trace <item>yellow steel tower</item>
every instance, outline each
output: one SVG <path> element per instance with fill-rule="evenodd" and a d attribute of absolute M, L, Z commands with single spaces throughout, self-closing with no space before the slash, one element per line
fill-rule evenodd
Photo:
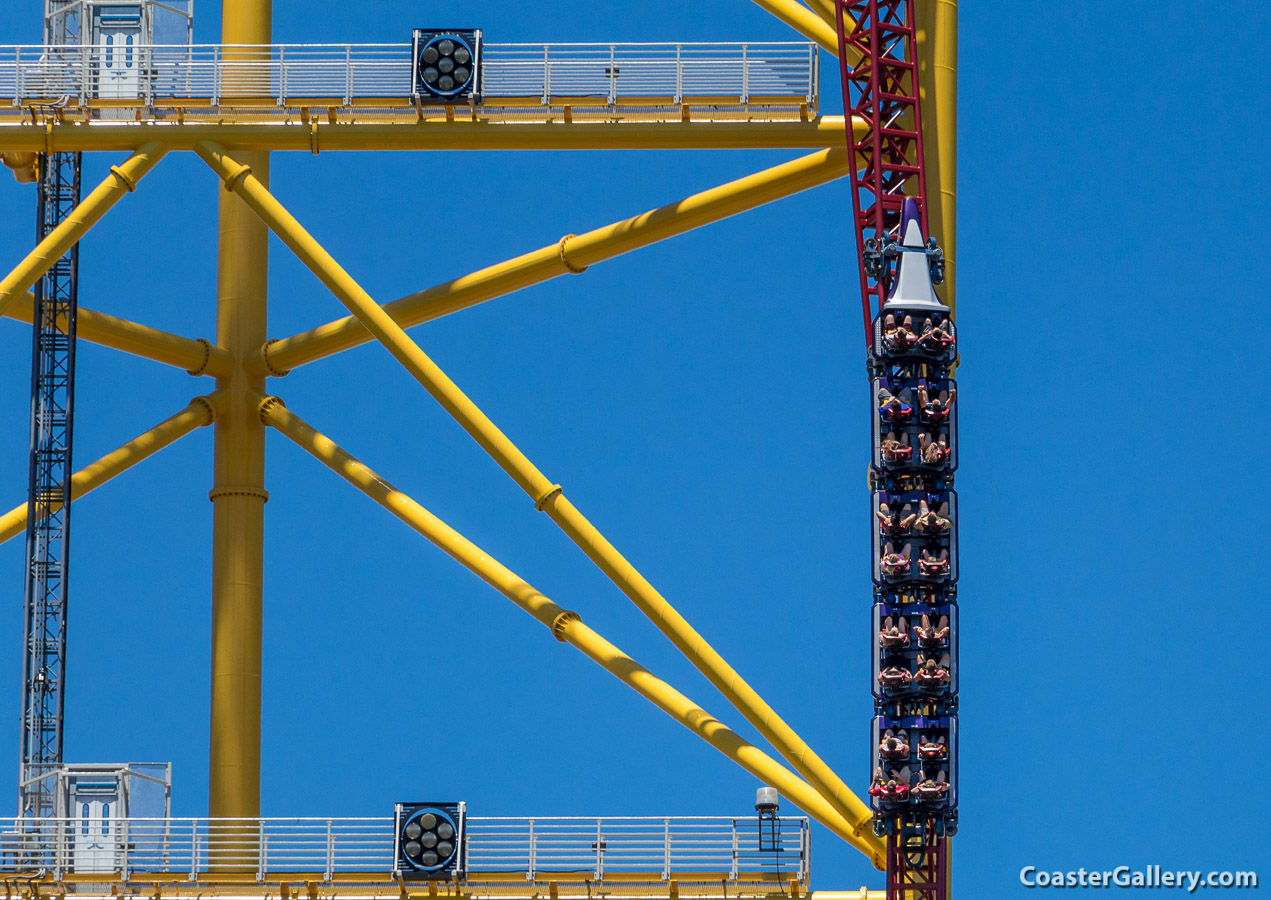
<path fill-rule="evenodd" d="M 266 863 L 267 821 L 260 818 L 260 759 L 265 429 L 273 426 L 532 615 L 535 619 L 854 846 L 881 868 L 884 848 L 872 830 L 872 812 L 712 647 L 406 333 L 406 328 L 564 274 L 578 274 L 602 261 L 846 175 L 852 163 L 844 144 L 844 119 L 818 113 L 815 88 L 819 51 L 806 51 L 807 92 L 756 88 L 759 69 L 741 53 L 737 63 L 744 87 L 735 98 L 690 88 L 679 48 L 675 51 L 673 84 L 656 96 L 620 97 L 611 75 L 606 103 L 580 96 L 487 95 L 481 104 L 424 107 L 377 84 L 360 92 L 352 76 L 340 91 L 307 85 L 287 95 L 285 62 L 271 45 L 272 0 L 223 0 L 222 47 L 208 52 L 219 81 L 209 94 L 149 84 L 144 97 L 110 98 L 89 91 L 53 110 L 34 97 L 0 116 L 0 159 L 26 179 L 39 152 L 131 151 L 67 219 L 0 282 L 0 315 L 30 321 L 32 284 L 170 151 L 194 151 L 220 177 L 216 341 L 184 337 L 81 308 L 77 336 L 215 379 L 215 390 L 73 476 L 72 496 L 78 498 L 202 425 L 214 425 L 212 651 L 209 817 L 233 822 L 191 824 L 190 864 L 162 860 L 126 860 L 110 873 L 32 872 L 18 892 L 35 896 L 41 882 L 81 881 L 80 891 L 113 894 L 168 890 L 260 897 L 274 892 L 386 897 L 443 893 L 471 896 L 560 896 L 571 880 L 626 896 L 717 896 L 713 883 L 734 896 L 762 897 L 801 888 L 740 870 L 676 875 L 668 823 L 665 866 L 625 893 L 599 863 L 590 877 L 544 876 L 530 861 L 529 869 L 414 887 L 381 867 L 352 873 L 339 869 L 338 837 L 328 823 L 326 863 L 277 872 Z M 557 149 L 786 147 L 812 150 L 805 156 L 618 222 L 576 235 L 381 306 L 338 264 L 268 190 L 271 150 Z M 314 360 L 377 340 L 712 683 L 785 759 L 790 768 L 745 740 L 481 550 L 315 429 L 270 393 L 269 382 Z M 931 231 L 947 258 L 946 303 L 954 304 L 956 180 L 956 0 L 919 0 L 917 6 Z M 267 308 L 268 235 L 273 232 L 347 308 L 351 316 L 281 339 L 269 338 Z M 754 0 L 822 48 L 837 52 L 832 0 Z M 26 504 L 0 517 L 0 541 L 25 530 Z M 227 828 L 234 836 L 234 851 L 216 856 Z"/>

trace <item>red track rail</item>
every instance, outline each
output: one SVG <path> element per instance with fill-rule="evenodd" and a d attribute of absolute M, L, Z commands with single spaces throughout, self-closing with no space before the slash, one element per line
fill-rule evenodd
<path fill-rule="evenodd" d="M 863 312 L 867 346 L 873 346 L 873 313 L 885 302 L 892 278 L 890 263 L 881 259 L 877 278 L 866 272 L 867 247 L 881 248 L 884 235 L 898 236 L 904 198 L 914 198 L 918 204 L 924 238 L 928 236 L 927 212 L 916 55 L 914 0 L 835 0 L 848 147 L 858 155 L 860 168 L 852 166 L 852 187 Z M 855 139 L 853 119 L 864 120 L 868 127 L 859 141 Z M 848 64 L 849 47 L 859 52 L 861 60 L 853 67 Z"/>

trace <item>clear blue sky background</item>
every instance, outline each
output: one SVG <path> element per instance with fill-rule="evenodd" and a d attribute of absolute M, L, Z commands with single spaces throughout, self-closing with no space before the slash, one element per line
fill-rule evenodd
<path fill-rule="evenodd" d="M 1268 419 L 1263 310 L 1266 302 L 1268 6 L 1235 1 L 1216 20 L 1188 3 L 963 5 L 960 59 L 959 285 L 961 338 L 962 831 L 956 842 L 957 882 L 995 897 L 1020 895 L 1019 867 L 1255 869 L 1271 880 L 1271 853 L 1257 827 L 1271 801 L 1264 649 Z M 414 330 L 416 339 L 857 791 L 867 786 L 869 714 L 868 416 L 848 188 L 842 181 Z M 744 814 L 756 782 L 597 668 L 275 433 L 269 436 L 263 810 L 267 815 L 382 815 L 415 795 L 465 797 L 474 815 Z M 206 812 L 211 432 L 203 429 L 76 506 L 66 753 L 70 761 L 173 760 L 177 815 Z M 393 298 L 799 155 L 797 150 L 509 154 L 275 154 L 273 188 L 376 298 Z M 276 382 L 289 406 L 742 733 L 753 732 L 380 347 L 366 346 Z M 81 249 L 82 304 L 192 336 L 214 336 L 215 180 L 194 157 L 172 156 L 108 217 Z M 473 23 L 495 41 L 791 39 L 792 32 L 745 0 L 635 3 L 278 3 L 276 41 L 400 41 L 418 24 Z M 75 459 L 82 466 L 212 387 L 167 368 L 86 344 L 80 354 Z M 0 507 L 25 499 L 30 330 L 0 323 Z M 311 275 L 274 245 L 270 333 L 282 337 L 344 313 Z M 17 752 L 22 540 L 0 547 L 0 646 L 7 646 L 10 716 L 0 716 L 0 747 Z M 881 886 L 882 877 L 818 825 L 812 857 L 816 888 Z M 0 177 L 0 246 L 7 269 L 30 247 L 35 190 Z M 0 7 L 0 41 L 38 41 L 38 3 Z M 218 4 L 199 2 L 197 40 L 217 39 Z M 835 67 L 825 55 L 824 109 L 840 109 Z M 119 156 L 86 158 L 90 184 Z"/>

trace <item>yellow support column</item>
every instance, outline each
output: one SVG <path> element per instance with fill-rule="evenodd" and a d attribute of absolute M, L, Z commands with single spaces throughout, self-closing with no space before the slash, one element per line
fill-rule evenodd
<path fill-rule="evenodd" d="M 261 701 L 263 531 L 264 501 L 264 429 L 256 410 L 255 393 L 264 390 L 264 378 L 251 378 L 242 370 L 242 361 L 255 355 L 267 336 L 267 228 L 235 194 L 222 191 L 219 204 L 217 295 L 217 343 L 236 360 L 232 373 L 216 382 L 226 397 L 215 427 L 214 485 L 209 495 L 214 505 L 213 522 L 211 727 L 209 753 L 209 816 L 216 818 L 251 818 L 259 816 Z M 271 0 L 223 0 L 222 42 L 226 44 L 268 44 L 271 39 Z M 263 183 L 269 183 L 269 153 L 255 150 L 241 157 Z"/>
<path fill-rule="evenodd" d="M 957 177 L 957 0 L 919 0 L 916 10 L 919 77 L 922 104 L 924 159 L 930 233 L 943 248 L 946 264 L 946 277 L 940 293 L 945 303 L 956 312 L 956 199 Z"/>

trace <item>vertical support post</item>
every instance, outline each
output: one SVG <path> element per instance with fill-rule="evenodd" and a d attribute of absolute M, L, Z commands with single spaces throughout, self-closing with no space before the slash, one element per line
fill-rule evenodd
<path fill-rule="evenodd" d="M 218 388 L 225 390 L 225 406 L 215 425 L 213 487 L 209 495 L 213 503 L 211 727 L 209 753 L 209 816 L 215 819 L 254 819 L 259 817 L 263 574 L 263 508 L 268 496 L 264 486 L 264 426 L 257 415 L 254 394 L 264 391 L 264 379 L 247 377 L 241 363 L 258 352 L 267 337 L 267 228 L 235 194 L 222 190 L 219 203 L 217 310 L 217 344 L 232 354 L 237 364 L 231 376 L 218 380 Z M 223 0 L 222 41 L 230 45 L 268 44 L 271 38 L 272 0 Z M 269 153 L 257 150 L 239 157 L 264 184 L 269 180 Z M 245 821 L 234 840 L 246 843 L 255 839 L 255 832 Z M 235 49 L 223 55 L 260 59 L 262 51 Z M 254 85 L 247 83 L 235 86 L 250 93 Z M 237 846 L 238 853 L 249 852 L 249 846 Z"/>
<path fill-rule="evenodd" d="M 929 236 L 934 237 L 944 251 L 945 277 L 940 293 L 943 301 L 955 313 L 956 254 L 957 120 L 957 37 L 958 33 L 957 0 L 920 0 L 917 6 L 918 79 L 922 101 L 921 113 L 924 138 L 924 170 L 927 182 Z"/>

